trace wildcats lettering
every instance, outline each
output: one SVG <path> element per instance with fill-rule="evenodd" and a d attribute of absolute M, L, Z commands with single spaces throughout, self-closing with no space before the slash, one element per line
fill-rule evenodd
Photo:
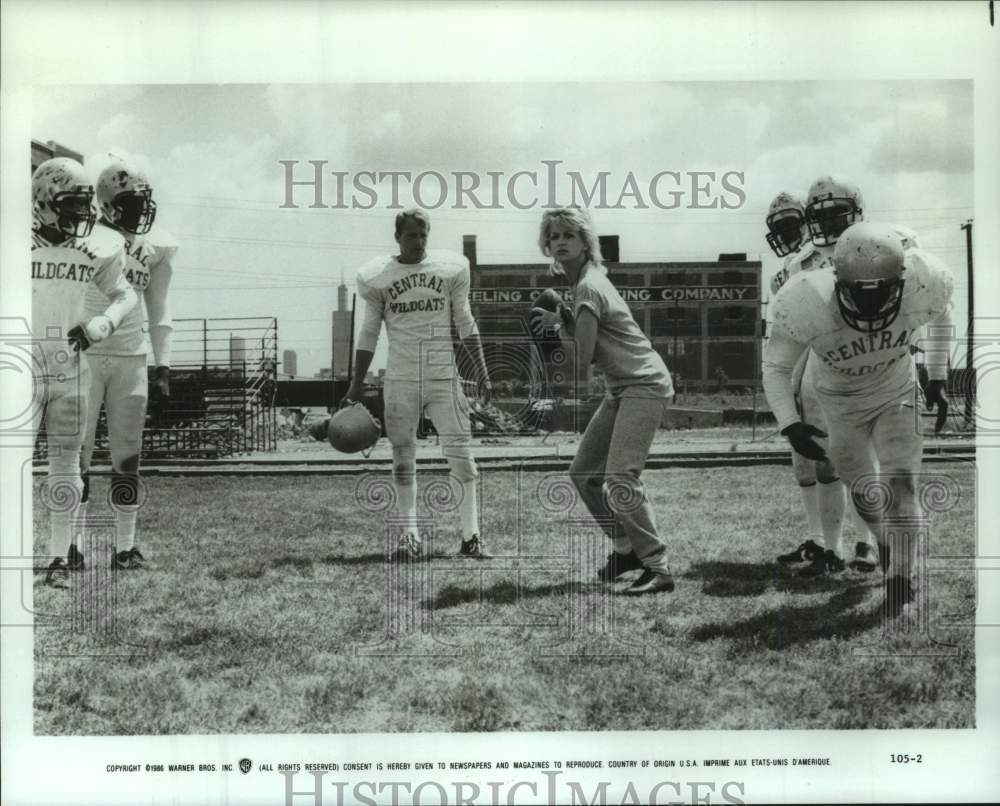
<path fill-rule="evenodd" d="M 89 282 L 95 271 L 94 267 L 89 265 L 63 262 L 52 262 L 32 261 L 32 280 L 64 280 L 85 283 Z"/>
<path fill-rule="evenodd" d="M 389 304 L 389 311 L 393 313 L 407 313 L 417 311 L 430 312 L 445 311 L 446 302 L 444 297 L 436 297 L 436 298 L 411 300 L 406 302 L 393 302 Z"/>
<path fill-rule="evenodd" d="M 138 290 L 145 290 L 149 284 L 150 278 L 150 273 L 129 268 L 124 271 L 124 277 L 132 286 Z"/>
<path fill-rule="evenodd" d="M 140 264 L 144 268 L 148 267 L 150 256 L 150 251 L 144 248 L 144 241 L 133 242 L 125 240 L 125 250 L 127 257 L 131 258 Z"/>
<path fill-rule="evenodd" d="M 387 288 L 391 300 L 396 300 L 399 295 L 413 288 L 428 288 L 439 293 L 444 293 L 444 281 L 439 277 L 421 272 L 412 274 L 395 281 Z"/>

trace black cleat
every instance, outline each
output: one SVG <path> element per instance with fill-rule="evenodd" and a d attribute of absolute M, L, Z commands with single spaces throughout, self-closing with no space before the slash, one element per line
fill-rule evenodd
<path fill-rule="evenodd" d="M 832 550 L 826 550 L 821 554 L 816 556 L 808 566 L 799 571 L 798 576 L 805 577 L 817 577 L 825 575 L 829 573 L 838 573 L 843 571 L 845 567 L 843 560 Z"/>
<path fill-rule="evenodd" d="M 483 542 L 478 534 L 472 536 L 469 540 L 462 540 L 458 555 L 459 557 L 483 560 L 493 558 L 487 551 Z"/>
<path fill-rule="evenodd" d="M 613 551 L 608 557 L 606 565 L 598 571 L 598 578 L 604 582 L 610 582 L 615 580 L 624 574 L 630 571 L 644 568 L 644 566 L 633 550 L 625 554 L 621 554 Z"/>
<path fill-rule="evenodd" d="M 890 548 L 888 543 L 879 545 L 879 557 L 880 565 L 883 575 L 887 575 L 890 562 Z"/>
<path fill-rule="evenodd" d="M 111 567 L 111 571 L 126 570 L 138 570 L 144 568 L 144 558 L 136 547 L 118 552 L 112 552 Z"/>
<path fill-rule="evenodd" d="M 873 573 L 876 567 L 875 553 L 872 547 L 868 543 L 861 541 L 857 541 L 855 548 L 855 555 L 854 560 L 850 563 L 850 567 L 854 570 L 864 573 Z"/>
<path fill-rule="evenodd" d="M 411 533 L 406 533 L 401 536 L 396 550 L 392 558 L 398 562 L 415 562 L 422 559 L 422 541 Z"/>
<path fill-rule="evenodd" d="M 47 568 L 44 583 L 47 586 L 59 589 L 69 589 L 69 570 L 65 562 L 62 558 L 55 558 Z"/>
<path fill-rule="evenodd" d="M 915 588 L 910 579 L 902 576 L 893 576 L 886 579 L 885 586 L 885 595 L 884 608 L 887 618 L 894 618 L 899 616 L 907 605 L 913 603 L 916 599 L 916 593 Z"/>
<path fill-rule="evenodd" d="M 800 544 L 796 549 L 792 551 L 777 557 L 777 561 L 781 563 L 788 564 L 804 562 L 811 562 L 818 556 L 823 556 L 824 549 L 811 539 Z"/>
<path fill-rule="evenodd" d="M 84 555 L 80 552 L 75 544 L 71 544 L 68 551 L 66 561 L 67 566 L 70 571 L 83 571 L 85 568 L 85 564 Z"/>
<path fill-rule="evenodd" d="M 675 586 L 672 575 L 668 573 L 657 572 L 647 568 L 644 572 L 631 586 L 624 590 L 625 595 L 634 596 L 673 591 Z"/>

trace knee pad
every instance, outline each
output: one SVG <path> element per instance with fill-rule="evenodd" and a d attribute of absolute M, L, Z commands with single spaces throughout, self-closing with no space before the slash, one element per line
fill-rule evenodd
<path fill-rule="evenodd" d="M 452 476 L 461 483 L 465 483 L 474 482 L 479 476 L 478 469 L 474 460 L 469 450 L 450 450 L 445 452 L 445 457 L 449 465 Z"/>
<path fill-rule="evenodd" d="M 811 486 L 815 484 L 817 480 L 817 465 L 812 461 L 805 458 L 793 451 L 792 456 L 793 473 L 799 486 Z"/>
<path fill-rule="evenodd" d="M 415 483 L 416 471 L 416 450 L 415 445 L 406 445 L 398 447 L 393 445 L 393 479 L 396 484 L 411 485 Z"/>
<path fill-rule="evenodd" d="M 130 474 L 113 472 L 111 477 L 110 500 L 112 508 L 125 508 L 137 506 L 139 498 L 139 479 L 138 474 Z"/>
<path fill-rule="evenodd" d="M 818 482 L 822 484 L 828 484 L 840 481 L 840 478 L 835 468 L 830 461 L 815 463 L 815 475 Z"/>

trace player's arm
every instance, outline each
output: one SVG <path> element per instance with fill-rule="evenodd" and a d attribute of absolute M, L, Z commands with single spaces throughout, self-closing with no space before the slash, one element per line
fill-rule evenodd
<path fill-rule="evenodd" d="M 456 277 L 451 289 L 451 307 L 452 317 L 464 350 L 471 356 L 474 366 L 475 378 L 473 379 L 483 403 L 489 403 L 492 396 L 492 387 L 477 325 L 474 318 L 469 301 L 470 277 L 467 261 Z"/>
<path fill-rule="evenodd" d="M 954 329 L 952 318 L 953 277 L 945 264 L 922 251 L 907 256 L 912 264 L 924 263 L 918 270 L 927 277 L 921 279 L 926 285 L 928 302 L 927 325 L 919 346 L 924 351 L 928 381 L 924 391 L 927 409 L 937 408 L 935 432 L 940 432 L 946 423 L 949 405 L 946 394 L 948 375 L 949 356 L 954 342 Z"/>
<path fill-rule="evenodd" d="M 574 381 L 578 399 L 586 397 L 589 391 L 588 369 L 593 360 L 596 347 L 598 332 L 598 319 L 592 308 L 588 306 L 580 306 L 574 318 L 574 327 L 573 340 L 575 351 Z"/>
<path fill-rule="evenodd" d="M 138 303 L 138 297 L 124 276 L 125 256 L 124 251 L 120 250 L 102 264 L 95 273 L 93 280 L 110 302 L 103 312 L 93 317 L 85 323 L 73 327 L 67 335 L 70 343 L 76 351 L 86 350 L 91 345 L 109 337 L 120 324 L 125 315 Z"/>
<path fill-rule="evenodd" d="M 807 458 L 817 461 L 826 458 L 825 451 L 814 441 L 813 437 L 826 437 L 824 433 L 814 426 L 802 422 L 796 405 L 793 381 L 793 375 L 796 365 L 808 346 L 792 338 L 780 324 L 776 323 L 772 328 L 771 335 L 765 345 L 763 360 L 763 385 L 766 397 L 776 419 L 780 433 L 788 438 L 794 450 Z"/>
<path fill-rule="evenodd" d="M 383 321 L 384 304 L 376 290 L 368 287 L 359 278 L 358 288 L 365 302 L 365 313 L 355 352 L 351 384 L 345 396 L 346 400 L 359 401 L 364 391 L 364 380 L 371 365 L 378 342 Z"/>
<path fill-rule="evenodd" d="M 156 376 L 156 387 L 163 396 L 169 396 L 169 370 L 171 362 L 172 320 L 169 304 L 168 294 L 172 276 L 171 254 L 166 254 L 152 269 L 149 284 L 145 290 L 144 295 L 148 317 L 150 339 L 153 353 Z"/>

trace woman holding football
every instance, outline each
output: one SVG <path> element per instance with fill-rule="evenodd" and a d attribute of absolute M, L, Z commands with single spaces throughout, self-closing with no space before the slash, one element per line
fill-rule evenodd
<path fill-rule="evenodd" d="M 565 276 L 573 297 L 571 310 L 552 293 L 540 295 L 531 313 L 531 329 L 537 338 L 554 332 L 575 346 L 575 376 L 577 389 L 586 389 L 589 364 L 604 374 L 607 393 L 588 425 L 570 469 L 572 479 L 588 509 L 612 540 L 613 550 L 598 577 L 610 583 L 631 570 L 643 569 L 643 573 L 624 593 L 638 595 L 674 590 L 674 582 L 667 562 L 667 546 L 658 533 L 653 512 L 640 479 L 655 433 L 674 392 L 667 366 L 636 323 L 629 308 L 608 277 L 592 221 L 584 210 L 573 207 L 545 211 L 541 220 L 539 249 L 554 261 L 550 274 Z"/>

